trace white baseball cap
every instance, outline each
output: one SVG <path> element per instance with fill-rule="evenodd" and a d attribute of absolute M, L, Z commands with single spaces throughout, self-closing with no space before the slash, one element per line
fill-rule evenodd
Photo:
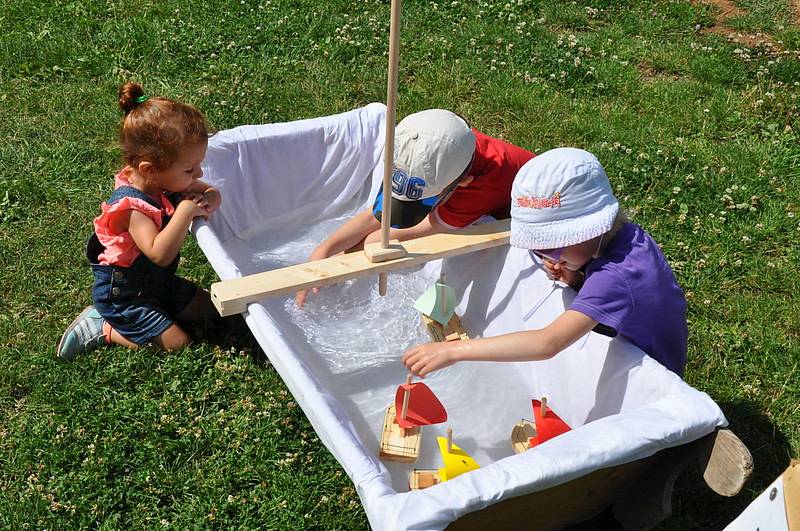
<path fill-rule="evenodd" d="M 398 123 L 395 130 L 394 154 L 393 197 L 401 201 L 416 201 L 437 196 L 462 174 L 472 159 L 476 143 L 475 136 L 464 119 L 449 111 L 440 109 L 430 109 L 409 115 Z"/>
<path fill-rule="evenodd" d="M 525 164 L 518 172 L 513 182 L 511 194 L 511 245 L 534 250 L 560 248 L 584 242 L 608 232 L 612 227 L 620 206 L 613 193 L 605 171 L 595 156 L 584 150 L 573 148 L 557 148 L 538 155 Z"/>

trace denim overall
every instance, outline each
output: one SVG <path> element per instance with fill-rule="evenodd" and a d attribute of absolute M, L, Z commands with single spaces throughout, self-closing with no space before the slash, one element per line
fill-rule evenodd
<path fill-rule="evenodd" d="M 100 314 L 117 332 L 138 345 L 147 343 L 162 333 L 175 322 L 175 318 L 193 298 L 197 289 L 196 285 L 175 275 L 179 260 L 179 253 L 167 267 L 158 266 L 142 252 L 129 267 L 99 264 L 98 256 L 106 250 L 93 233 L 87 244 L 86 254 L 93 271 L 94 279 L 92 294 L 95 306 Z M 162 231 L 171 218 L 163 212 L 162 205 L 146 194 L 130 186 L 122 186 L 115 190 L 107 202 L 110 206 L 126 197 L 140 199 L 162 211 Z"/>

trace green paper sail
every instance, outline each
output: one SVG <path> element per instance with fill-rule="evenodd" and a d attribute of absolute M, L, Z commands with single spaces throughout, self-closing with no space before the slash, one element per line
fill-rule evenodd
<path fill-rule="evenodd" d="M 437 282 L 430 287 L 415 301 L 414 308 L 425 315 L 445 326 L 448 324 L 454 313 L 456 302 L 456 295 L 454 290 L 449 286 L 440 282 Z"/>

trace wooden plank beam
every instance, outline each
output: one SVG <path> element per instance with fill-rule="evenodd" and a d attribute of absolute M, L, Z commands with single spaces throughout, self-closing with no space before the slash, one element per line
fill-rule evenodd
<path fill-rule="evenodd" d="M 290 295 L 300 290 L 329 285 L 350 279 L 363 277 L 410 267 L 448 256 L 455 256 L 508 244 L 510 235 L 510 219 L 475 226 L 452 233 L 441 233 L 403 242 L 407 255 L 397 259 L 375 263 L 371 262 L 362 251 L 304 263 L 215 283 L 211 287 L 211 298 L 222 317 L 246 311 L 247 304 L 269 297 Z"/>

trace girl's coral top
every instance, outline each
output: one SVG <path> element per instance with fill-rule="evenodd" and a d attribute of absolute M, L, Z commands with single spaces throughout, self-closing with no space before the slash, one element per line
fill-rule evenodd
<path fill-rule="evenodd" d="M 164 223 L 164 216 L 171 216 L 175 210 L 171 202 L 166 197 L 162 191 L 158 197 L 152 198 L 161 205 L 160 209 L 139 198 L 125 197 L 110 205 L 105 202 L 101 204 L 102 213 L 94 219 L 95 232 L 101 244 L 105 247 L 105 251 L 99 255 L 99 264 L 104 265 L 114 265 L 122 267 L 130 267 L 139 256 L 141 252 L 128 231 L 118 232 L 112 228 L 118 224 L 114 222 L 131 210 L 136 210 L 148 216 L 156 225 L 160 232 Z M 131 186 L 126 176 L 127 168 L 123 168 L 115 177 L 115 189 L 124 186 Z"/>

